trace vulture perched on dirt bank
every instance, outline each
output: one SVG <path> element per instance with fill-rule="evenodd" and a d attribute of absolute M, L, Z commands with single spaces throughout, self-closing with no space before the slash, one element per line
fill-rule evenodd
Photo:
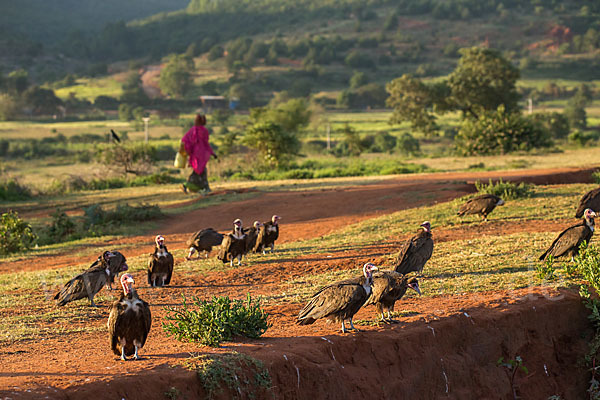
<path fill-rule="evenodd" d="M 151 313 L 148 303 L 140 299 L 133 285 L 134 281 L 133 277 L 129 274 L 123 274 L 120 279 L 123 290 L 120 299 L 114 302 L 111 309 L 108 321 L 109 339 L 111 344 L 111 348 L 115 355 L 120 355 L 121 359 L 125 361 L 127 356 L 132 356 L 136 361 L 139 357 L 138 350 L 144 346 L 151 327 Z"/>
<path fill-rule="evenodd" d="M 148 284 L 154 287 L 158 286 L 161 287 L 169 284 L 172 276 L 174 264 L 174 259 L 171 253 L 169 252 L 164 244 L 165 238 L 158 234 L 155 239 L 156 246 L 154 251 L 150 256 L 148 263 Z"/>
<path fill-rule="evenodd" d="M 233 259 L 238 258 L 238 266 L 240 266 L 242 258 L 246 252 L 246 234 L 243 233 L 242 222 L 239 218 L 234 221 L 234 228 L 232 232 L 225 235 L 222 242 L 217 258 L 224 263 L 230 262 L 230 266 L 233 266 Z"/>
<path fill-rule="evenodd" d="M 585 242 L 589 243 L 593 235 L 595 227 L 594 217 L 597 215 L 594 211 L 588 208 L 583 213 L 584 217 L 581 222 L 566 229 L 557 237 L 545 253 L 540 256 L 539 260 L 545 260 L 548 256 L 552 256 L 556 258 L 565 255 L 570 255 L 572 261 L 577 254 L 578 254 L 581 243 Z"/>
<path fill-rule="evenodd" d="M 62 306 L 69 302 L 87 297 L 90 301 L 92 306 L 96 306 L 93 300 L 94 296 L 106 285 L 114 281 L 114 277 L 120 272 L 127 270 L 126 258 L 119 252 L 105 251 L 88 269 L 65 284 L 61 290 L 55 295 L 54 299 L 57 300 L 57 305 Z"/>
<path fill-rule="evenodd" d="M 378 271 L 373 274 L 372 294 L 367 303 L 375 305 L 378 313 L 381 314 L 381 321 L 385 323 L 397 323 L 398 321 L 391 319 L 391 313 L 394 309 L 395 302 L 403 297 L 409 287 L 420 295 L 421 293 L 418 282 L 416 277 L 410 278 L 394 271 Z M 384 309 L 387 309 L 387 320 L 384 315 Z"/>
<path fill-rule="evenodd" d="M 196 252 L 205 251 L 205 257 L 207 258 L 213 247 L 221 245 L 223 239 L 223 235 L 217 232 L 212 228 L 208 228 L 194 233 L 186 243 L 187 247 L 189 247 L 189 253 L 186 259 L 190 260 L 195 251 Z"/>
<path fill-rule="evenodd" d="M 584 211 L 589 208 L 596 212 L 600 212 L 600 188 L 592 190 L 585 194 L 580 200 L 580 202 L 576 212 L 576 218 L 580 218 L 583 217 Z"/>
<path fill-rule="evenodd" d="M 266 248 L 270 247 L 272 253 L 274 250 L 274 244 L 278 237 L 279 233 L 279 229 L 278 220 L 282 218 L 277 215 L 273 215 L 271 220 L 264 223 L 264 229 L 259 232 L 259 236 L 257 240 L 257 248 L 256 252 L 261 252 L 261 250 L 264 255 Z"/>
<path fill-rule="evenodd" d="M 475 214 L 479 214 L 483 217 L 484 221 L 487 221 L 487 216 L 493 211 L 496 206 L 500 206 L 504 204 L 504 202 L 500 197 L 490 194 L 482 194 L 484 195 L 477 196 L 467 201 L 460 209 L 457 214 L 459 216 Z"/>
<path fill-rule="evenodd" d="M 306 306 L 300 311 L 296 322 L 301 325 L 308 325 L 314 323 L 317 319 L 326 318 L 331 321 L 341 322 L 342 326 L 342 333 L 346 333 L 345 320 L 350 320 L 350 330 L 360 331 L 353 324 L 352 318 L 365 303 L 371 294 L 372 288 L 372 275 L 373 271 L 377 271 L 377 267 L 370 263 L 363 265 L 363 276 L 356 278 L 340 281 L 321 288 L 318 292 L 314 294 Z"/>
<path fill-rule="evenodd" d="M 420 226 L 422 227 L 417 234 L 410 239 L 404 242 L 398 255 L 394 268 L 395 271 L 401 274 L 405 275 L 411 272 L 416 272 L 421 273 L 426 263 L 430 258 L 432 254 L 434 245 L 431 232 L 431 225 L 429 221 L 425 221 Z"/>

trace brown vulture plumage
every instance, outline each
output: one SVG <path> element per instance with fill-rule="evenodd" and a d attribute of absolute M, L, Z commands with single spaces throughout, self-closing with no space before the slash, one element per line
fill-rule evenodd
<path fill-rule="evenodd" d="M 144 345 L 151 327 L 151 314 L 149 306 L 144 300 L 140 299 L 133 285 L 134 281 L 133 277 L 129 274 L 123 274 L 121 277 L 121 283 L 123 290 L 120 299 L 114 302 L 111 309 L 108 321 L 109 338 L 112 350 L 114 354 L 120 356 L 122 360 L 126 360 L 126 357 L 132 355 L 135 360 L 139 359 L 138 352 Z"/>
<path fill-rule="evenodd" d="M 161 287 L 170 283 L 173 271 L 174 263 L 174 259 L 172 255 L 164 244 L 165 238 L 161 235 L 157 235 L 155 239 L 156 246 L 154 252 L 150 256 L 148 263 L 148 269 L 147 273 L 148 277 L 148 284 L 154 287 L 158 286 Z"/>
<path fill-rule="evenodd" d="M 213 247 L 221 245 L 224 236 L 216 231 L 212 228 L 207 228 L 200 231 L 194 233 L 186 243 L 186 244 L 189 249 L 189 253 L 186 259 L 190 260 L 195 251 L 196 252 L 205 251 L 205 257 L 207 258 Z"/>
<path fill-rule="evenodd" d="M 243 233 L 242 222 L 239 218 L 234 221 L 234 230 L 224 236 L 217 258 L 224 263 L 230 262 L 230 266 L 233 266 L 233 259 L 238 258 L 238 266 L 241 265 L 242 258 L 246 253 L 246 234 Z"/>
<path fill-rule="evenodd" d="M 82 299 L 88 297 L 92 306 L 96 306 L 93 300 L 94 296 L 106 285 L 110 285 L 119 272 L 125 271 L 129 268 L 126 263 L 126 258 L 119 252 L 105 251 L 87 270 L 75 277 L 65 284 L 61 290 L 55 295 L 54 299 L 57 300 L 57 305 L 62 306 L 72 301 Z"/>
<path fill-rule="evenodd" d="M 403 297 L 409 287 L 414 290 L 420 295 L 421 294 L 417 278 L 415 277 L 411 278 L 405 275 L 392 271 L 378 271 L 373 274 L 372 294 L 367 303 L 368 304 L 374 304 L 379 314 L 381 314 L 381 321 L 385 323 L 394 323 L 399 322 L 391 319 L 391 313 L 394 309 L 395 302 Z M 387 310 L 387 320 L 384 315 L 384 309 Z"/>
<path fill-rule="evenodd" d="M 457 214 L 459 216 L 475 214 L 479 214 L 483 217 L 484 221 L 487 221 L 487 216 L 493 211 L 496 206 L 500 206 L 504 204 L 504 202 L 500 197 L 490 194 L 484 194 L 475 197 L 467 201 L 460 209 Z"/>
<path fill-rule="evenodd" d="M 278 238 L 279 234 L 279 229 L 278 220 L 282 218 L 277 215 L 273 215 L 270 221 L 264 223 L 264 228 L 259 232 L 259 236 L 257 240 L 257 246 L 255 252 L 262 252 L 264 255 L 266 248 L 270 247 L 272 253 L 274 250 L 274 246 L 275 242 Z"/>
<path fill-rule="evenodd" d="M 580 200 L 579 205 L 576 212 L 576 218 L 582 218 L 585 210 L 588 208 L 593 210 L 595 212 L 600 212 L 600 188 L 592 190 L 585 194 Z"/>
<path fill-rule="evenodd" d="M 350 329 L 358 331 L 353 324 L 352 318 L 365 303 L 370 295 L 372 290 L 372 272 L 377 270 L 377 267 L 372 264 L 368 263 L 363 266 L 363 275 L 357 278 L 349 279 L 337 282 L 324 287 L 314 294 L 310 300 L 300 312 L 297 318 L 297 323 L 301 325 L 308 325 L 314 323 L 317 319 L 326 318 L 331 321 L 341 322 L 342 326 L 342 332 L 346 334 L 345 320 L 350 320 Z"/>
<path fill-rule="evenodd" d="M 256 252 L 258 238 L 264 228 L 263 224 L 259 221 L 255 221 L 252 227 L 247 229 L 245 232 L 246 236 L 246 253 L 252 252 Z"/>
<path fill-rule="evenodd" d="M 572 259 L 578 254 L 581 243 L 585 242 L 589 243 L 593 235 L 595 227 L 595 223 L 594 218 L 596 214 L 592 209 L 586 209 L 584 213 L 584 217 L 581 222 L 566 229 L 562 232 L 559 235 L 545 252 L 540 256 L 539 260 L 545 260 L 548 256 L 552 256 L 556 258 L 565 255 L 570 255 Z"/>
<path fill-rule="evenodd" d="M 426 221 L 419 225 L 423 228 L 417 234 L 403 243 L 394 266 L 394 270 L 399 273 L 405 275 L 411 272 L 416 272 L 421 273 L 426 263 L 430 258 L 432 254 L 434 245 L 432 237 L 430 222 Z"/>

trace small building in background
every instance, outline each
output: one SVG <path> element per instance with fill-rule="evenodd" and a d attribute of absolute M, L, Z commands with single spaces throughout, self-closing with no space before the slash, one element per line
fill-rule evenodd
<path fill-rule="evenodd" d="M 206 112 L 210 113 L 211 110 L 216 109 L 227 109 L 229 105 L 227 99 L 223 96 L 213 96 L 208 95 L 199 97 L 202 102 L 203 107 Z"/>

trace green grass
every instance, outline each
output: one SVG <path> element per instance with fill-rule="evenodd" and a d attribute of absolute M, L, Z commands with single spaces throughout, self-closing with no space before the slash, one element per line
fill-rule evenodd
<path fill-rule="evenodd" d="M 77 79 L 76 84 L 58 89 L 55 90 L 56 96 L 64 100 L 68 99 L 73 94 L 78 98 L 88 100 L 93 103 L 96 97 L 101 95 L 113 97 L 118 99 L 123 94 L 122 83 L 118 82 L 112 75 L 108 77 L 98 78 L 81 78 Z"/>

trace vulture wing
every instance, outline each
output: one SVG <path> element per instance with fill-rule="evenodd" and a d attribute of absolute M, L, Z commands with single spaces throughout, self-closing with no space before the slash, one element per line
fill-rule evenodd
<path fill-rule="evenodd" d="M 58 301 L 57 305 L 62 306 L 72 301 L 82 299 L 88 297 L 93 304 L 93 298 L 106 284 L 108 280 L 108 276 L 102 266 L 91 269 L 79 275 L 67 282 L 59 292 L 55 295 L 54 299 Z"/>
<path fill-rule="evenodd" d="M 308 325 L 313 323 L 318 319 L 342 312 L 346 309 L 353 308 L 357 310 L 363 305 L 367 298 L 364 288 L 355 280 L 348 280 L 339 282 L 325 287 L 321 289 L 315 294 L 304 308 L 300 312 L 298 316 L 297 323 L 301 325 Z"/>
<path fill-rule="evenodd" d="M 592 190 L 585 194 L 581 199 L 575 215 L 577 219 L 583 217 L 583 212 L 584 214 L 585 209 L 589 208 L 596 212 L 600 211 L 600 188 Z"/>
<path fill-rule="evenodd" d="M 223 263 L 226 263 L 230 261 L 230 250 L 232 243 L 233 238 L 230 234 L 226 234 L 223 238 L 219 252 L 217 256 L 218 259 L 223 261 Z"/>
<path fill-rule="evenodd" d="M 385 271 L 378 271 L 373 274 L 372 278 L 373 280 L 372 289 L 372 293 L 367 302 L 367 304 L 375 304 L 381 301 L 384 297 L 388 296 L 393 287 L 394 282 L 392 276 Z"/>
<path fill-rule="evenodd" d="M 410 272 L 421 272 L 425 264 L 431 256 L 433 251 L 433 241 L 429 234 L 422 230 L 420 233 L 404 243 L 397 258 L 395 269 L 395 271 L 404 275 L 408 274 Z"/>
<path fill-rule="evenodd" d="M 578 248 L 581 243 L 585 240 L 589 240 L 591 237 L 589 234 L 590 231 L 583 221 L 582 223 L 570 227 L 564 230 L 554 241 L 545 253 L 540 256 L 540 260 L 545 260 L 548 256 L 559 257 L 564 255 L 571 250 Z"/>
<path fill-rule="evenodd" d="M 263 251 L 266 233 L 264 226 L 261 226 L 259 229 L 256 240 L 255 245 L 252 249 L 252 251 L 256 253 L 260 253 Z"/>
<path fill-rule="evenodd" d="M 172 254 L 170 253 L 169 252 L 165 258 L 164 256 L 167 269 L 167 277 L 165 281 L 166 285 L 170 284 L 174 266 L 174 259 Z"/>
<path fill-rule="evenodd" d="M 113 303 L 109 316 L 108 322 L 109 340 L 111 344 L 111 348 L 114 354 L 121 355 L 121 353 L 118 347 L 119 343 L 118 337 L 119 333 L 122 329 L 122 320 L 120 317 L 123 313 L 125 309 L 125 306 L 121 304 L 121 300 L 118 300 Z"/>

